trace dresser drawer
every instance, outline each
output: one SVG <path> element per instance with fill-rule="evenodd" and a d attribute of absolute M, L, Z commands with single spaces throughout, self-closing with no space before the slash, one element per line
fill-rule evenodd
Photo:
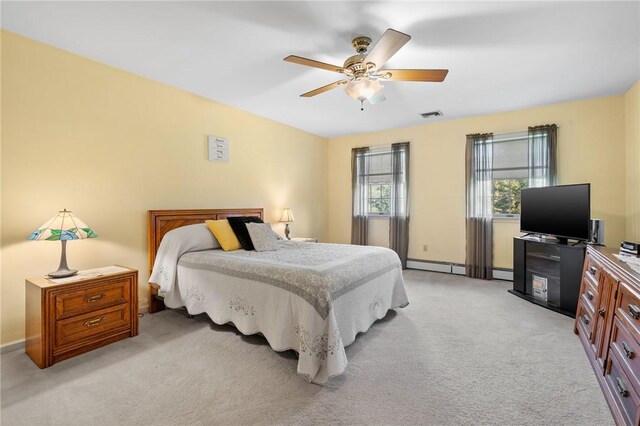
<path fill-rule="evenodd" d="M 80 342 L 86 339 L 115 330 L 122 330 L 130 327 L 130 305 L 124 304 L 56 321 L 55 328 L 55 348 Z"/>
<path fill-rule="evenodd" d="M 596 286 L 599 281 L 600 273 L 601 273 L 602 267 L 588 252 L 585 258 L 585 262 L 584 275 L 588 277 L 593 279 L 596 284 Z"/>
<path fill-rule="evenodd" d="M 638 424 L 638 408 L 640 404 L 640 397 L 636 391 L 631 385 L 629 379 L 622 370 L 620 362 L 615 353 L 609 359 L 605 377 L 606 384 L 614 398 L 614 402 L 617 408 L 624 419 L 626 424 L 630 425 L 634 425 Z"/>
<path fill-rule="evenodd" d="M 92 311 L 98 310 L 103 308 L 129 302 L 130 298 L 130 281 L 126 279 L 117 279 L 89 287 L 74 291 L 69 291 L 61 293 L 55 296 L 56 318 L 61 319 Z"/>
<path fill-rule="evenodd" d="M 628 377 L 632 380 L 632 384 L 640 393 L 640 346 L 637 341 L 633 337 L 622 321 L 616 317 L 614 321 L 611 339 L 611 349 L 615 352 L 620 363 Z"/>
<path fill-rule="evenodd" d="M 595 311 L 595 307 L 598 300 L 598 291 L 597 286 L 593 286 L 595 285 L 586 276 L 583 280 L 583 287 L 584 289 L 580 296 L 580 297 L 589 307 L 593 311 Z"/>
<path fill-rule="evenodd" d="M 616 315 L 626 323 L 631 334 L 638 340 L 640 340 L 640 298 L 637 293 L 630 289 L 624 282 L 620 282 L 618 289 L 618 293 L 615 306 L 616 310 Z"/>
<path fill-rule="evenodd" d="M 592 332 L 594 323 L 594 312 L 588 306 L 582 298 L 579 303 L 576 319 L 577 326 L 579 333 L 589 344 L 593 342 L 593 337 L 594 337 Z"/>

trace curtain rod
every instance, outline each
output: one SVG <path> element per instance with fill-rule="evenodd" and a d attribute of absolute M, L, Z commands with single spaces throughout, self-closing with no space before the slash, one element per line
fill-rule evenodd
<path fill-rule="evenodd" d="M 524 130 L 510 132 L 500 133 L 494 133 L 494 137 L 499 136 L 513 135 L 516 134 L 528 133 L 528 129 L 522 129 Z M 556 125 L 556 128 L 558 129 L 561 127 L 558 125 Z M 542 126 L 530 126 L 533 127 L 544 127 Z"/>

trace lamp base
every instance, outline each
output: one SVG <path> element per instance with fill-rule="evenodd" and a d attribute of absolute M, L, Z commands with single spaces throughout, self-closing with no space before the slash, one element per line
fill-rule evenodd
<path fill-rule="evenodd" d="M 62 278 L 72 276 L 76 274 L 78 270 L 72 270 L 68 268 L 66 258 L 66 240 L 61 240 L 61 244 L 62 248 L 61 253 L 61 258 L 58 270 L 57 270 L 46 275 L 50 278 Z"/>
<path fill-rule="evenodd" d="M 75 270 L 63 269 L 58 269 L 57 271 L 47 274 L 47 277 L 52 278 L 62 278 L 71 276 L 75 275 L 79 271 Z"/>

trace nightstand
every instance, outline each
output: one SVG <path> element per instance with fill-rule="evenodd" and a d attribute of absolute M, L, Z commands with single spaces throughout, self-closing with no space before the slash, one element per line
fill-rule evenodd
<path fill-rule="evenodd" d="M 105 267 L 82 271 L 71 277 L 53 280 L 43 277 L 30 278 L 26 280 L 26 336 L 25 351 L 38 367 L 45 368 L 63 360 L 128 337 L 132 337 L 138 335 L 138 270 L 117 266 Z"/>
<path fill-rule="evenodd" d="M 309 242 L 313 243 L 317 243 L 318 242 L 318 238 L 306 237 L 301 237 L 297 238 L 293 238 L 290 240 L 294 241 Z"/>

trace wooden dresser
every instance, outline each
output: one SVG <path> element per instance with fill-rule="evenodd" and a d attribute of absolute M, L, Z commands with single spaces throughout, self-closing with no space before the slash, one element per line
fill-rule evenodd
<path fill-rule="evenodd" d="M 582 281 L 574 331 L 578 334 L 597 377 L 617 425 L 640 425 L 640 276 L 612 255 L 618 250 L 596 247 L 588 247 L 583 269 Z"/>
<path fill-rule="evenodd" d="M 121 267 L 109 267 L 83 272 L 87 275 L 96 275 L 103 269 L 105 274 L 59 284 L 43 277 L 26 279 L 26 339 L 25 350 L 28 356 L 41 368 L 46 368 L 57 362 L 125 338 L 136 336 L 138 332 L 138 270 Z"/>

